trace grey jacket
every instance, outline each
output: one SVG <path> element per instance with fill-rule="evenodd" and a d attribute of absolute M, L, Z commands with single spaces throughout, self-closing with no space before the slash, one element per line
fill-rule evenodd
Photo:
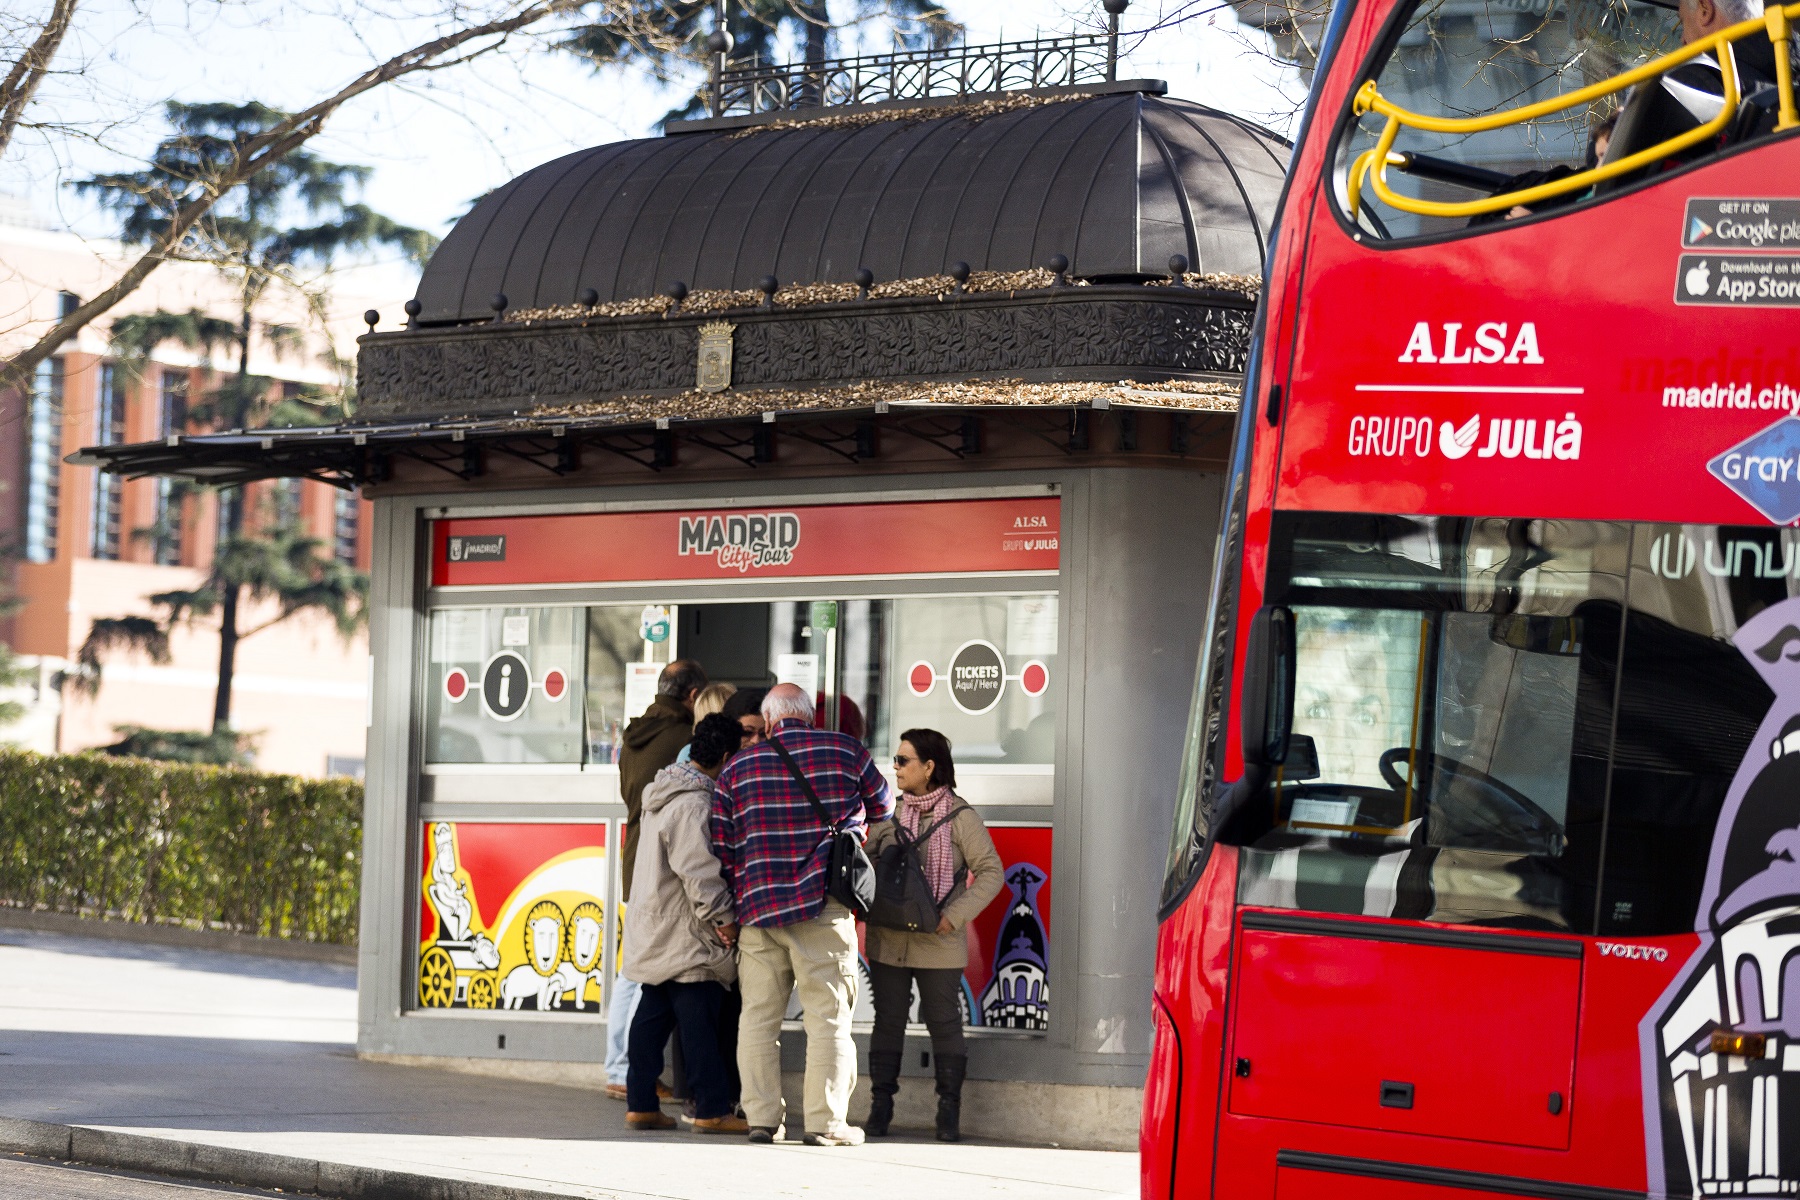
<path fill-rule="evenodd" d="M 714 926 L 735 922 L 734 902 L 709 843 L 713 782 L 689 764 L 675 764 L 661 769 L 643 791 L 641 831 L 637 847 L 632 898 L 626 907 L 622 971 L 627 979 L 643 984 L 713 981 L 728 984 L 736 980 L 736 954 L 718 940 Z"/>
<path fill-rule="evenodd" d="M 1003 887 L 1003 863 L 981 818 L 971 807 L 960 812 L 950 824 L 956 873 L 972 872 L 974 878 L 969 887 L 942 909 L 942 915 L 949 919 L 953 932 L 945 934 L 908 932 L 867 925 L 866 956 L 871 962 L 922 969 L 966 968 L 968 961 L 967 924 L 986 908 Z M 883 847 L 894 841 L 897 816 L 874 826 L 864 848 L 873 859 Z"/>

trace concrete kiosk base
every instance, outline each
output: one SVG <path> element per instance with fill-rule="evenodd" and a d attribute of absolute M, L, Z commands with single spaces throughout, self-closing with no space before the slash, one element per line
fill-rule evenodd
<path fill-rule="evenodd" d="M 1142 1088 L 1093 1086 L 970 1079 L 964 1086 L 962 1128 L 966 1136 L 1074 1149 L 1136 1151 Z M 367 1061 L 428 1068 L 601 1091 L 607 1083 L 602 1063 L 389 1054 L 362 1052 L 357 1057 Z M 911 1132 L 929 1132 L 933 1127 L 937 1103 L 930 1078 L 909 1075 L 903 1078 L 896 1102 L 895 1129 Z M 802 1112 L 803 1075 L 796 1073 L 784 1074 L 785 1099 L 791 1115 Z M 854 1124 L 867 1115 L 871 1086 L 867 1075 L 860 1077 L 850 1113 Z"/>

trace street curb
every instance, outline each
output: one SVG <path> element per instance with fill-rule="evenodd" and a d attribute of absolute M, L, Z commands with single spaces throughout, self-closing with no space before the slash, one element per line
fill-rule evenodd
<path fill-rule="evenodd" d="M 172 1177 L 320 1195 L 336 1200 L 572 1200 L 569 1195 L 295 1157 L 128 1133 L 0 1116 L 0 1151 Z"/>
<path fill-rule="evenodd" d="M 0 927 L 84 937 L 318 962 L 357 966 L 357 947 L 232 933 L 227 931 L 190 929 L 180 926 L 91 917 L 0 905 Z"/>

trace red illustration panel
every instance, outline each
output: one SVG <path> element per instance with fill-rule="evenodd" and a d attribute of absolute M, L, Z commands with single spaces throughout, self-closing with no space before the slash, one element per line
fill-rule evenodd
<path fill-rule="evenodd" d="M 602 824 L 512 824 L 477 822 L 426 822 L 422 840 L 418 1002 L 421 1007 L 600 1012 L 603 998 L 602 959 L 607 900 L 606 827 Z"/>

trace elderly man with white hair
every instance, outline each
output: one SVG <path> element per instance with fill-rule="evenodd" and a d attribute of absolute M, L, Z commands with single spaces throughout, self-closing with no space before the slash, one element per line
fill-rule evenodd
<path fill-rule="evenodd" d="M 805 1083 L 805 1142 L 813 1146 L 861 1145 L 863 1131 L 848 1124 L 847 1111 L 858 1073 L 850 1025 L 858 983 L 855 921 L 849 910 L 826 895 L 830 842 L 836 825 L 865 830 L 892 813 L 893 795 L 865 747 L 849 735 L 813 728 L 813 702 L 806 692 L 791 683 L 771 688 L 761 707 L 769 739 L 733 757 L 717 781 L 713 797 L 712 844 L 735 898 L 739 930 L 739 983 L 742 996 L 738 1051 L 743 1106 L 751 1143 L 770 1143 L 782 1136 L 785 1115 L 780 1056 L 781 1025 L 791 992 L 798 990 L 807 1036 Z M 832 823 L 826 827 L 794 771 L 802 773 Z M 794 760 L 792 770 L 777 749 L 777 744 Z"/>
<path fill-rule="evenodd" d="M 1694 129 L 1718 117 L 1724 105 L 1723 75 L 1716 53 L 1705 53 L 1632 90 L 1607 149 L 1606 161 L 1615 161 Z M 1670 156 L 1647 171 L 1661 171 L 1715 153 L 1723 141 L 1741 141 L 1773 130 L 1776 117 L 1776 48 L 1765 33 L 1755 32 L 1732 43 L 1730 51 L 1740 97 L 1746 106 L 1717 139 L 1709 139 Z M 1764 0 L 1676 0 L 1682 45 L 1687 45 L 1744 21 L 1763 19 Z M 1639 170 L 1613 186 L 1641 178 L 1645 172 Z"/>

